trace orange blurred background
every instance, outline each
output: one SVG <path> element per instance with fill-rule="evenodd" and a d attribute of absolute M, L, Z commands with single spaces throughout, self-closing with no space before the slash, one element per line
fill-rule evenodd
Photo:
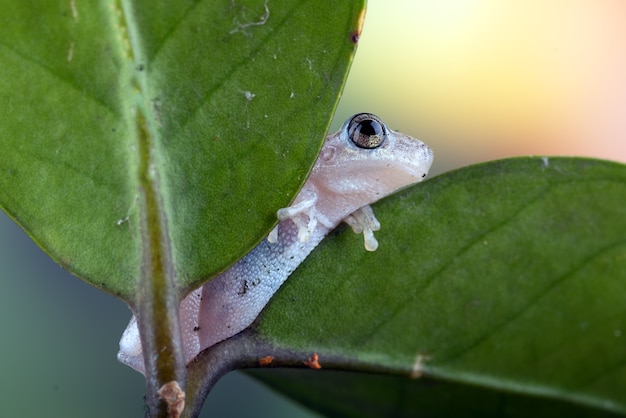
<path fill-rule="evenodd" d="M 350 114 L 363 111 L 376 113 L 392 127 L 422 139 L 435 149 L 436 157 L 433 172 L 437 173 L 476 162 L 519 155 L 558 155 L 595 157 L 626 162 L 626 2 L 618 0 L 548 0 L 473 0 L 393 1 L 371 0 L 368 5 L 364 29 L 356 56 L 333 127 L 337 127 Z"/>

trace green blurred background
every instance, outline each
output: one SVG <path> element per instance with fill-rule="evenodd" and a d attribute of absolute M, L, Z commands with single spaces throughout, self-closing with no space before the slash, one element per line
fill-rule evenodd
<path fill-rule="evenodd" d="M 626 162 L 626 2 L 602 0 L 540 0 L 521 1 L 469 0 L 396 1 L 371 0 L 359 49 L 333 125 L 336 130 L 350 114 L 362 111 L 377 113 L 393 128 L 418 137 L 433 147 L 437 155 L 432 175 L 476 162 L 519 155 L 568 155 L 589 156 Z M 131 314 L 125 304 L 69 275 L 38 249 L 23 232 L 4 215 L 0 213 L 0 364 L 2 368 L 0 395 L 4 416 L 27 417 L 130 417 L 143 416 L 143 377 L 116 361 L 118 340 Z M 315 417 L 239 372 L 227 375 L 213 391 L 204 408 L 203 416 L 224 417 Z"/>

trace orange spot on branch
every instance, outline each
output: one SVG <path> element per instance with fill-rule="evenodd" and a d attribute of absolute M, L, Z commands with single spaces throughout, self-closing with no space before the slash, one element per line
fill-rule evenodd
<path fill-rule="evenodd" d="M 272 363 L 273 359 L 273 356 L 269 355 L 268 356 L 262 357 L 258 359 L 259 365 L 262 366 L 266 366 Z"/>
<path fill-rule="evenodd" d="M 303 362 L 304 365 L 312 369 L 321 369 L 322 367 L 319 363 L 319 357 L 317 353 L 313 353 L 312 357 L 310 357 L 307 361 Z"/>

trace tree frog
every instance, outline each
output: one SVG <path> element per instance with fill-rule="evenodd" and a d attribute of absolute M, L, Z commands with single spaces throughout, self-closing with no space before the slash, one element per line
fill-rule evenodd
<path fill-rule="evenodd" d="M 225 272 L 194 291 L 182 300 L 179 311 L 186 364 L 191 361 L 203 350 L 238 333 L 251 325 L 274 294 L 297 267 L 330 231 L 343 221 L 357 233 L 363 233 L 366 251 L 374 251 L 379 247 L 373 233 L 381 227 L 369 204 L 402 188 L 421 181 L 426 177 L 433 160 L 433 151 L 421 141 L 389 129 L 378 116 L 368 113 L 360 113 L 349 118 L 338 132 L 328 135 L 307 181 L 290 206 L 277 211 L 278 224 L 263 241 Z M 136 320 L 133 316 L 121 339 L 118 360 L 143 373 L 144 363 Z"/>

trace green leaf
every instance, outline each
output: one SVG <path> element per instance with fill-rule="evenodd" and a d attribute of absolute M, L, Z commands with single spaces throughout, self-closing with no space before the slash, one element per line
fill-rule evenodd
<path fill-rule="evenodd" d="M 566 158 L 522 158 L 491 162 L 447 173 L 376 204 L 374 209 L 383 227 L 377 234 L 381 247 L 374 253 L 364 252 L 361 241 L 346 229 L 327 238 L 281 288 L 251 332 L 251 338 L 267 342 L 264 355 L 289 351 L 296 353 L 318 353 L 322 367 L 426 377 L 506 392 L 565 400 L 626 415 L 626 251 L 626 165 L 597 160 Z M 391 394 L 380 394 L 375 384 L 368 390 L 380 409 L 396 402 Z M 326 392 L 341 391 L 342 383 L 326 379 Z M 295 391 L 300 399 L 306 398 L 306 391 Z M 415 380 L 405 379 L 407 392 Z"/>
<path fill-rule="evenodd" d="M 161 385 L 174 381 L 185 387 L 185 371 L 177 312 L 181 295 L 235 262 L 271 229 L 277 208 L 287 205 L 304 181 L 324 137 L 351 61 L 362 22 L 363 2 L 299 1 L 272 3 L 258 0 L 241 2 L 204 0 L 155 4 L 146 0 L 98 2 L 56 1 L 43 2 L 0 0 L 0 57 L 3 72 L 0 76 L 0 147 L 5 151 L 0 163 L 0 205 L 54 259 L 76 275 L 128 301 L 137 316 L 144 355 L 150 413 L 165 415 L 165 406 L 156 393 Z"/>
<path fill-rule="evenodd" d="M 328 371 L 319 372 L 286 368 L 270 371 L 254 370 L 247 372 L 279 391 L 302 403 L 313 410 L 330 417 L 376 418 L 381 417 L 479 417 L 519 418 L 523 417 L 544 418 L 564 417 L 573 418 L 607 418 L 621 416 L 617 414 L 558 399 L 542 397 L 531 397 L 526 394 L 426 378 L 409 381 L 405 376 Z"/>
<path fill-rule="evenodd" d="M 0 22 L 0 107 L 2 111 L 0 142 L 4 157 L 0 161 L 0 206 L 32 236 L 52 257 L 76 275 L 127 300 L 136 299 L 147 229 L 160 233 L 156 238 L 171 255 L 177 286 L 187 290 L 229 266 L 265 235 L 275 221 L 275 209 L 287 205 L 303 182 L 325 135 L 355 48 L 351 35 L 357 30 L 363 2 L 332 2 L 292 1 L 279 4 L 267 2 L 200 1 L 157 3 L 144 1 L 100 2 L 54 1 L 36 2 L 2 0 Z M 154 208 L 154 220 L 146 214 Z M 153 198 L 143 200 L 152 189 Z"/>

